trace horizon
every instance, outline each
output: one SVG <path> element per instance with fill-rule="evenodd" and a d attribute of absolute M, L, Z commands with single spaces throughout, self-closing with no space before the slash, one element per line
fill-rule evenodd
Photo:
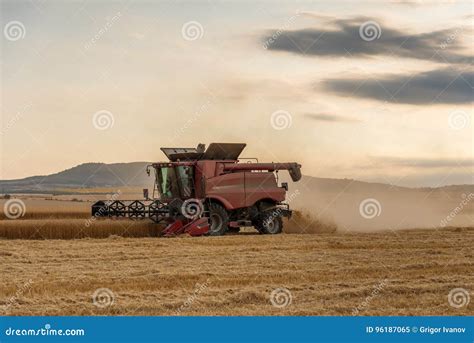
<path fill-rule="evenodd" d="M 381 181 L 374 181 L 351 178 L 344 177 L 342 178 L 337 178 L 321 176 L 308 175 L 303 172 L 303 177 L 307 177 L 320 179 L 337 180 L 339 181 L 346 180 L 365 183 L 387 185 L 387 186 L 407 188 L 413 189 L 430 188 L 438 188 L 454 186 L 474 186 L 474 183 L 454 184 L 432 185 L 412 185 L 392 184 Z M 112 162 L 108 163 L 102 162 L 84 162 L 74 166 L 58 171 L 52 172 L 51 174 L 47 174 L 39 175 L 40 174 L 25 176 L 27 177 L 16 179 L 0 179 L 0 182 L 19 181 L 29 178 L 36 177 L 46 177 L 64 172 L 79 167 L 83 165 L 94 164 L 109 165 L 132 164 L 136 164 L 155 163 L 150 161 L 133 161 L 129 162 Z"/>
<path fill-rule="evenodd" d="M 474 183 L 473 100 L 474 73 L 472 65 L 473 16 L 470 2 L 428 3 L 359 2 L 349 16 L 345 7 L 335 3 L 253 3 L 221 2 L 213 3 L 83 2 L 63 3 L 46 0 L 39 2 L 1 1 L 1 19 L 4 30 L 1 42 L 2 69 L 1 144 L 2 159 L 0 179 L 18 179 L 33 175 L 47 175 L 92 160 L 128 162 L 161 159 L 160 146 L 194 146 L 201 141 L 238 141 L 247 143 L 245 156 L 255 156 L 264 161 L 295 161 L 302 164 L 307 175 L 338 179 L 345 178 L 415 187 Z"/>

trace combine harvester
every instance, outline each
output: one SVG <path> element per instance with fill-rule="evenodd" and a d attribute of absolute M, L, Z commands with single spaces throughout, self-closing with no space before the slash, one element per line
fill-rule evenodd
<path fill-rule="evenodd" d="M 278 171 L 287 169 L 294 182 L 301 180 L 301 165 L 297 163 L 259 163 L 257 159 L 237 159 L 247 144 L 221 143 L 213 143 L 206 149 L 202 143 L 196 148 L 160 148 L 170 161 L 154 163 L 147 167 L 147 174 L 150 175 L 150 168 L 154 168 L 155 178 L 153 194 L 150 200 L 148 189 L 144 189 L 144 200 L 129 200 L 99 201 L 92 205 L 92 215 L 96 217 L 107 217 L 137 219 L 150 219 L 158 223 L 168 224 L 162 232 L 162 236 L 174 236 L 185 233 L 192 236 L 209 235 L 214 236 L 223 235 L 227 232 L 238 232 L 240 227 L 253 226 L 262 234 L 278 234 L 282 232 L 283 226 L 282 217 L 291 217 L 292 212 L 284 201 L 288 187 L 287 183 L 278 184 Z"/>

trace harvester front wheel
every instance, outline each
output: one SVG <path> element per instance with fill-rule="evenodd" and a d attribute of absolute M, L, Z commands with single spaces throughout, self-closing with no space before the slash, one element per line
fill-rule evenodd
<path fill-rule="evenodd" d="M 283 223 L 281 215 L 275 211 L 265 211 L 259 215 L 257 219 L 254 224 L 255 228 L 262 234 L 281 234 L 283 227 Z"/>
<path fill-rule="evenodd" d="M 209 235 L 213 236 L 217 236 L 224 235 L 228 229 L 228 225 L 229 219 L 228 214 L 225 208 L 218 204 L 212 203 L 209 206 L 209 216 L 210 222 Z"/>

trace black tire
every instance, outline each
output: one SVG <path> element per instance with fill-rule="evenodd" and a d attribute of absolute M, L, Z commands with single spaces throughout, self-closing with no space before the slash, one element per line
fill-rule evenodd
<path fill-rule="evenodd" d="M 228 214 L 225 208 L 218 204 L 212 203 L 209 206 L 209 217 L 210 221 L 209 234 L 211 236 L 219 236 L 223 235 L 227 232 L 228 228 L 229 219 Z"/>
<path fill-rule="evenodd" d="M 271 210 L 260 213 L 254 223 L 255 228 L 262 234 L 280 234 L 283 229 L 283 223 L 281 215 L 276 211 L 272 211 Z"/>

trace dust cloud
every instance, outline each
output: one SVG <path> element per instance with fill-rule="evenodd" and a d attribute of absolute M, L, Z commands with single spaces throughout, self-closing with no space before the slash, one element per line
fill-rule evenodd
<path fill-rule="evenodd" d="M 449 186 L 438 188 L 409 188 L 349 180 L 326 179 L 310 177 L 304 177 L 299 183 L 289 183 L 289 189 L 287 199 L 293 209 L 301 211 L 308 221 L 315 221 L 316 231 L 327 231 L 336 226 L 338 231 L 363 231 L 392 230 L 416 228 L 436 228 L 454 226 L 463 227 L 474 226 L 474 185 Z M 293 225 L 292 231 L 296 230 Z"/>

